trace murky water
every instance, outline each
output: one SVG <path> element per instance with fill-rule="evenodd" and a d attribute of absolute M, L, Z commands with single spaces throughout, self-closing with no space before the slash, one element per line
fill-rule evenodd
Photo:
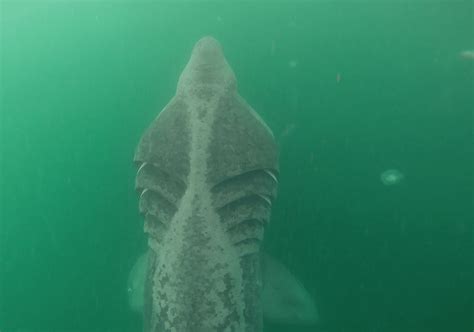
<path fill-rule="evenodd" d="M 271 127 L 280 146 L 280 189 L 265 236 L 264 250 L 286 266 L 316 303 L 321 320 L 318 326 L 306 326 L 285 321 L 266 324 L 265 331 L 457 332 L 473 330 L 473 112 L 474 47 L 472 1 L 339 1 L 235 3 L 124 1 L 58 1 L 38 2 L 4 1 L 0 3 L 0 331 L 140 331 L 140 317 L 129 308 L 127 281 L 132 266 L 146 246 L 134 185 L 136 168 L 131 161 L 140 135 L 174 93 L 178 77 L 195 42 L 208 33 L 219 39 L 236 74 L 241 94 Z M 387 186 L 380 180 L 381 173 L 392 168 L 403 172 L 403 181 Z"/>

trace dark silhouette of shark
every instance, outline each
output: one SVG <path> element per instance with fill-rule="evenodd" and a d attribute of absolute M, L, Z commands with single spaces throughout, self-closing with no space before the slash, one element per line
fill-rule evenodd
<path fill-rule="evenodd" d="M 176 331 L 187 332 L 262 331 L 261 278 L 261 256 L 260 249 L 265 226 L 269 221 L 272 202 L 276 195 L 278 180 L 278 151 L 272 132 L 252 108 L 238 94 L 235 76 L 225 58 L 218 42 L 213 37 L 204 37 L 195 44 L 189 61 L 179 79 L 176 94 L 144 133 L 136 150 L 134 159 L 139 167 L 136 178 L 136 188 L 140 193 L 139 208 L 144 217 L 149 249 L 144 296 L 144 328 L 146 332 Z"/>

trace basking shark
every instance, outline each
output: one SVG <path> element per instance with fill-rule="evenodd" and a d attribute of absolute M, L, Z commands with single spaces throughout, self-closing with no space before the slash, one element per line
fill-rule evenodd
<path fill-rule="evenodd" d="M 271 130 L 238 93 L 235 75 L 226 60 L 218 42 L 213 37 L 203 37 L 194 47 L 189 61 L 179 79 L 176 94 L 159 114 L 142 136 L 136 150 L 134 159 L 137 165 L 136 188 L 140 194 L 139 209 L 145 220 L 144 229 L 148 236 L 148 259 L 144 290 L 144 331 L 149 332 L 174 331 L 218 332 L 231 331 L 259 332 L 263 330 L 261 296 L 262 285 L 260 248 L 265 227 L 269 221 L 272 202 L 276 196 L 278 181 L 278 150 Z"/>

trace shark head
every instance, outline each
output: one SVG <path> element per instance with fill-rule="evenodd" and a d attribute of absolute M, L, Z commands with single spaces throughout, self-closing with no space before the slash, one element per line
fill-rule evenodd
<path fill-rule="evenodd" d="M 180 77 L 176 94 L 144 133 L 137 147 L 134 159 L 138 166 L 136 188 L 140 194 L 139 209 L 144 216 L 149 249 L 149 254 L 144 294 L 144 331 L 262 331 L 260 249 L 264 228 L 269 221 L 272 202 L 276 195 L 278 167 L 278 154 L 273 135 L 268 127 L 256 113 L 237 93 L 234 75 L 224 56 L 219 43 L 211 37 L 205 37 L 195 45 L 189 61 Z"/>

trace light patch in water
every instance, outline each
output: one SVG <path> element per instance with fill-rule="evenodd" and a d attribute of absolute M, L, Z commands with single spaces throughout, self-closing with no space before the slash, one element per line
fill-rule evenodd
<path fill-rule="evenodd" d="M 296 68 L 298 64 L 298 61 L 295 59 L 293 59 L 289 61 L 288 64 L 290 68 Z"/>
<path fill-rule="evenodd" d="M 397 185 L 398 184 L 403 180 L 404 176 L 405 175 L 398 170 L 396 169 L 389 169 L 381 173 L 380 178 L 383 184 L 387 186 Z"/>
<path fill-rule="evenodd" d="M 465 51 L 461 51 L 459 54 L 460 57 L 465 60 L 474 60 L 474 50 L 463 50 Z"/>

